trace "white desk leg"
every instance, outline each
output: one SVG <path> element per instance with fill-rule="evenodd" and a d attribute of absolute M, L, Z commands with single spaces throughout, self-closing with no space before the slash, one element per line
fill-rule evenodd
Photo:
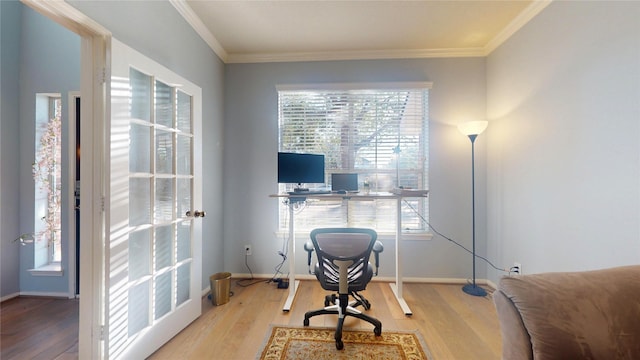
<path fill-rule="evenodd" d="M 289 201 L 289 236 L 288 249 L 289 271 L 289 294 L 285 302 L 283 309 L 284 312 L 288 312 L 291 307 L 297 291 L 299 283 L 295 279 L 295 238 L 294 215 L 294 211 L 293 204 Z"/>
<path fill-rule="evenodd" d="M 413 315 L 408 305 L 403 297 L 403 291 L 401 255 L 401 244 L 400 246 L 402 231 L 402 197 L 398 197 L 397 202 L 397 222 L 395 242 L 396 260 L 396 283 L 390 283 L 391 289 L 394 293 L 398 302 L 406 315 Z"/>

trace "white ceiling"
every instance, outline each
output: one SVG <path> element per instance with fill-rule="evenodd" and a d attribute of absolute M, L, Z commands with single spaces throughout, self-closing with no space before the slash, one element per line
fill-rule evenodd
<path fill-rule="evenodd" d="M 231 63 L 281 61 L 439 57 L 464 56 L 485 56 L 499 45 L 544 8 L 552 0 L 483 1 L 444 0 L 440 1 L 429 0 L 417 1 L 393 0 L 374 1 L 362 0 L 299 0 L 295 1 L 273 0 L 169 0 L 224 62 Z"/>

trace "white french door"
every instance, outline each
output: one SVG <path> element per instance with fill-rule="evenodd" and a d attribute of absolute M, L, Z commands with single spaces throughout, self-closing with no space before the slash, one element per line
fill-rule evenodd
<path fill-rule="evenodd" d="M 105 306 L 104 353 L 107 358 L 143 359 L 151 354 L 200 315 L 202 266 L 201 245 L 201 162 L 201 89 L 113 38 L 111 50 L 111 67 L 110 182 L 108 198 L 105 268 Z"/>

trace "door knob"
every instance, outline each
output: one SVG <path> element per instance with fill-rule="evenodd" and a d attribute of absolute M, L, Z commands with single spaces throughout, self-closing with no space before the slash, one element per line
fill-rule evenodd
<path fill-rule="evenodd" d="M 192 216 L 197 218 L 198 217 L 204 217 L 206 216 L 206 212 L 205 211 L 201 211 L 197 210 L 193 211 L 193 212 L 189 210 L 189 211 L 186 212 L 186 216 L 188 217 L 192 217 Z"/>

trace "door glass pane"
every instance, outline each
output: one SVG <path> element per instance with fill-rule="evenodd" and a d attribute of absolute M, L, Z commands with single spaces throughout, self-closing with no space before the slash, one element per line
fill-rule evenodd
<path fill-rule="evenodd" d="M 182 261 L 191 257 L 191 221 L 184 221 L 179 223 L 177 227 L 177 262 Z"/>
<path fill-rule="evenodd" d="M 181 131 L 187 133 L 191 133 L 191 96 L 186 94 L 181 91 L 177 91 L 177 128 Z"/>
<path fill-rule="evenodd" d="M 176 307 L 188 300 L 189 300 L 190 296 L 190 286 L 189 288 L 190 280 L 190 263 L 180 265 L 177 270 L 177 282 Z"/>
<path fill-rule="evenodd" d="M 184 217 L 187 211 L 191 210 L 191 191 L 192 183 L 191 179 L 178 179 L 177 182 L 177 217 Z"/>
<path fill-rule="evenodd" d="M 182 135 L 178 135 L 177 140 L 177 173 L 181 175 L 187 175 L 191 173 L 191 137 L 186 136 Z"/>
<path fill-rule="evenodd" d="M 157 80 L 155 83 L 155 119 L 157 124 L 169 127 L 173 127 L 173 102 L 171 101 L 172 97 L 172 88 L 165 84 Z"/>
<path fill-rule="evenodd" d="M 130 129 L 129 161 L 130 172 L 134 172 L 149 173 L 151 161 L 150 160 L 150 135 L 151 131 L 149 126 L 132 123 Z"/>
<path fill-rule="evenodd" d="M 158 319 L 164 315 L 171 311 L 172 302 L 171 299 L 171 286 L 172 272 L 167 272 L 162 274 L 157 277 L 154 285 L 155 289 L 155 302 L 154 311 L 155 315 L 154 319 Z"/>
<path fill-rule="evenodd" d="M 149 307 L 150 291 L 149 280 L 130 288 L 128 292 L 128 335 L 132 336 L 149 325 Z"/>
<path fill-rule="evenodd" d="M 173 173 L 173 152 L 172 133 L 170 132 L 160 130 L 156 130 L 156 173 L 169 174 Z"/>
<path fill-rule="evenodd" d="M 131 118 L 148 121 L 150 121 L 151 107 L 151 77 L 136 70 L 131 67 L 130 72 L 131 100 Z"/>
<path fill-rule="evenodd" d="M 151 221 L 151 200 L 150 198 L 151 178 L 130 178 L 129 183 L 129 226 L 135 226 L 145 224 L 149 224 Z"/>
<path fill-rule="evenodd" d="M 156 234 L 155 239 L 154 255 L 155 261 L 155 270 L 160 270 L 164 268 L 172 265 L 172 249 L 173 229 L 173 225 L 157 227 L 155 231 Z"/>
<path fill-rule="evenodd" d="M 129 281 L 133 281 L 150 274 L 151 238 L 151 233 L 150 228 L 133 232 L 129 235 Z"/>
<path fill-rule="evenodd" d="M 174 199 L 173 186 L 173 180 L 161 178 L 162 179 L 156 179 L 156 186 L 155 191 L 156 199 L 155 207 L 156 209 L 155 214 L 155 221 L 156 223 L 173 220 Z"/>

